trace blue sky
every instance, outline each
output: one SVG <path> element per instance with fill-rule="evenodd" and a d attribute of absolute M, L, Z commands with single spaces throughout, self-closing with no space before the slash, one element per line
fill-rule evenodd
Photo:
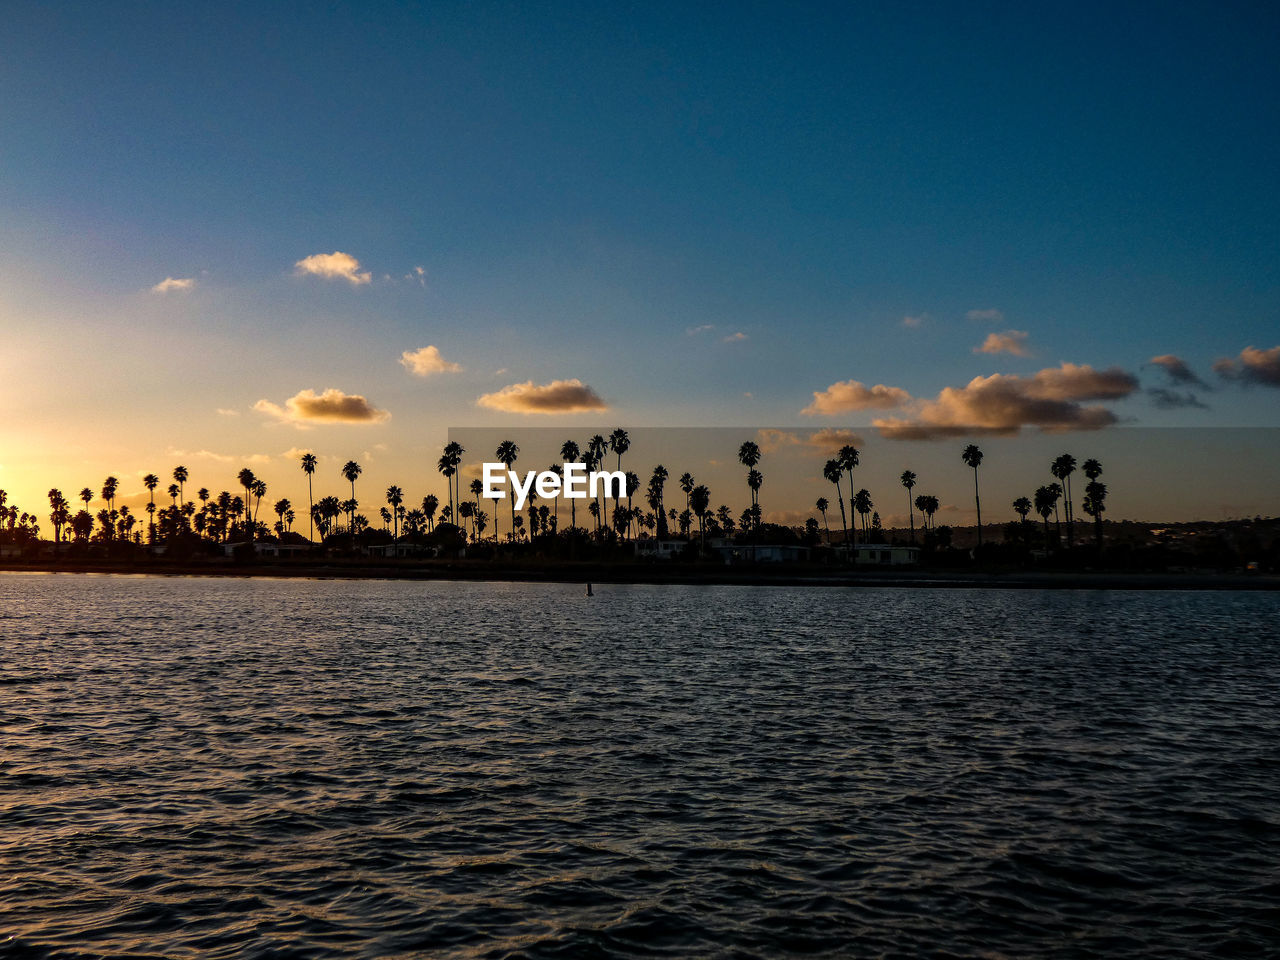
<path fill-rule="evenodd" d="M 513 384 L 582 380 L 621 424 L 867 426 L 879 416 L 911 421 L 944 390 L 995 374 L 1023 379 L 1065 363 L 1128 371 L 1136 385 L 1104 401 L 1116 425 L 1275 426 L 1276 391 L 1265 376 L 1222 378 L 1212 363 L 1280 344 L 1280 64 L 1280 13 L 1264 4 L 1084 5 L 1045 11 L 1010 5 L 637 5 L 559 4 L 119 5 L 10 3 L 0 45 L 0 311 L 7 338 L 0 484 L 27 494 L 157 470 L 181 453 L 266 457 L 262 471 L 292 477 L 284 452 L 308 446 L 339 461 L 363 455 L 377 481 L 430 484 L 422 465 L 450 425 L 526 423 L 531 416 L 477 406 L 477 398 Z M 284 424 L 254 406 L 329 388 L 364 397 L 391 419 L 358 423 Z M 895 411 L 856 406 L 806 418 L 814 393 L 846 381 L 899 387 L 915 404 Z M 340 251 L 357 260 L 369 283 L 298 273 L 303 258 Z M 430 343 L 462 370 L 415 378 L 398 358 Z M 1175 383 L 1149 359 L 1177 355 L 1206 385 Z M 1204 405 L 1159 409 L 1146 387 L 1174 387 Z M 990 334 L 1010 333 L 1021 353 L 974 353 Z M 189 288 L 152 292 L 166 277 L 194 281 Z"/>

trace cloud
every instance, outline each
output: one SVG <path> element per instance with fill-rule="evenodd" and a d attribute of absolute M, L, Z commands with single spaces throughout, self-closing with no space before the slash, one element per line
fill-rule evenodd
<path fill-rule="evenodd" d="M 985 309 L 975 309 L 969 310 L 966 314 L 967 319 L 973 321 L 1000 323 L 1004 321 L 1004 314 L 1000 310 L 993 308 L 987 308 Z"/>
<path fill-rule="evenodd" d="M 1249 346 L 1243 349 L 1237 359 L 1223 358 L 1213 364 L 1213 370 L 1225 379 L 1240 381 L 1247 384 L 1256 384 L 1275 387 L 1280 387 L 1280 345 L 1266 350 L 1259 349 Z"/>
<path fill-rule="evenodd" d="M 1172 383 L 1194 385 L 1207 388 L 1206 384 L 1195 374 L 1183 360 L 1175 355 L 1168 354 L 1152 357 L 1148 362 L 1163 369 Z"/>
<path fill-rule="evenodd" d="M 480 406 L 499 411 L 526 414 L 560 414 L 607 410 L 608 406 L 591 387 L 576 379 L 556 380 L 544 385 L 535 385 L 531 380 L 523 383 L 509 385 L 498 391 L 482 395 L 477 401 Z"/>
<path fill-rule="evenodd" d="M 867 387 L 856 379 L 834 383 L 823 391 L 814 391 L 814 401 L 800 412 L 807 415 L 826 415 L 868 409 L 889 409 L 900 406 L 912 399 L 906 390 L 879 384 L 873 387 Z"/>
<path fill-rule="evenodd" d="M 241 414 L 238 410 L 226 408 L 216 408 L 216 413 L 221 416 L 226 416 L 231 417 L 238 416 Z"/>
<path fill-rule="evenodd" d="M 687 336 L 696 336 L 710 331 L 715 329 L 715 324 L 704 324 L 699 326 L 687 328 L 686 333 Z"/>
<path fill-rule="evenodd" d="M 802 441 L 798 435 L 792 432 L 771 428 L 761 428 L 756 431 L 756 441 L 763 455 L 769 455 L 786 448 L 800 445 Z"/>
<path fill-rule="evenodd" d="M 1114 424 L 1119 418 L 1103 406 L 1082 406 L 1083 401 L 1121 399 L 1138 390 L 1137 378 L 1116 367 L 1098 371 L 1087 365 L 1063 364 L 1059 367 L 1043 369 L 1030 377 L 999 374 L 975 378 L 963 387 L 945 387 L 933 401 L 917 401 L 912 419 L 894 418 L 876 419 L 873 424 L 885 438 L 919 440 L 985 434 L 1014 435 L 1024 426 L 1034 426 L 1045 432 L 1098 429 Z"/>
<path fill-rule="evenodd" d="M 297 273 L 301 275 L 313 275 L 329 279 L 344 279 L 353 285 L 362 285 L 371 283 L 371 275 L 369 271 L 359 272 L 360 264 L 356 258 L 346 253 L 336 251 L 329 254 L 315 254 L 298 261 L 295 265 Z"/>
<path fill-rule="evenodd" d="M 907 315 L 902 318 L 901 325 L 908 328 L 916 328 L 922 325 L 928 316 L 922 313 L 921 315 Z"/>
<path fill-rule="evenodd" d="M 287 460 L 300 460 L 303 455 L 308 454 L 314 454 L 315 451 L 309 447 L 303 448 L 295 446 L 283 452 L 280 456 Z"/>
<path fill-rule="evenodd" d="M 197 281 L 193 278 L 180 278 L 166 277 L 164 280 L 158 283 L 151 288 L 151 292 L 159 294 L 165 294 L 171 292 L 185 292 L 189 291 L 195 287 Z"/>
<path fill-rule="evenodd" d="M 266 454 L 232 455 L 219 453 L 205 449 L 191 451 L 169 447 L 167 451 L 167 455 L 176 459 L 187 460 L 207 460 L 222 464 L 238 463 L 243 464 L 263 464 L 271 462 L 271 457 Z"/>
<path fill-rule="evenodd" d="M 1026 348 L 1028 333 L 1024 331 L 1009 330 L 1002 333 L 989 333 L 983 343 L 979 346 L 974 348 L 973 353 L 992 354 L 1006 353 L 1022 357 L 1028 356 L 1029 352 Z"/>
<path fill-rule="evenodd" d="M 1209 409 L 1207 405 L 1202 402 L 1190 391 L 1183 393 L 1171 389 L 1160 387 L 1148 388 L 1147 392 L 1155 406 L 1162 409 L 1190 408 Z"/>
<path fill-rule="evenodd" d="M 726 343 L 739 342 L 749 339 L 745 333 L 739 331 L 725 337 L 721 340 Z"/>
<path fill-rule="evenodd" d="M 436 346 L 429 345 L 414 351 L 403 351 L 400 361 L 402 365 L 416 375 L 425 377 L 438 373 L 453 373 L 460 372 L 462 368 L 459 364 L 445 360 Z"/>
<path fill-rule="evenodd" d="M 375 407 L 362 395 L 349 395 L 334 388 L 328 388 L 320 395 L 307 388 L 287 399 L 283 408 L 267 399 L 259 400 L 254 406 L 255 410 L 296 426 L 305 426 L 313 422 L 340 423 L 380 423 L 390 418 L 390 413 Z"/>
<path fill-rule="evenodd" d="M 865 443 L 864 438 L 851 430 L 843 428 L 824 428 L 813 433 L 808 437 L 806 443 L 825 454 L 837 451 L 844 446 L 862 447 Z"/>

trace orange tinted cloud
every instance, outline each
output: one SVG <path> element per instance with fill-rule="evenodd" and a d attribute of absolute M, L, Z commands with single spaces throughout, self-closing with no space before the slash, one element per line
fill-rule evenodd
<path fill-rule="evenodd" d="M 481 406 L 504 412 L 527 414 L 558 414 L 605 411 L 609 407 L 592 388 L 576 379 L 556 380 L 544 385 L 536 385 L 531 381 L 507 386 L 498 391 L 482 395 L 476 402 Z"/>
<path fill-rule="evenodd" d="M 254 409 L 284 422 L 303 427 L 309 423 L 379 423 L 388 420 L 391 416 L 389 412 L 375 407 L 362 395 L 346 395 L 343 391 L 330 387 L 320 394 L 308 388 L 285 400 L 284 408 L 264 398 L 254 405 Z"/>
<path fill-rule="evenodd" d="M 1026 425 L 1048 432 L 1097 429 L 1116 423 L 1118 418 L 1104 406 L 1084 406 L 1081 401 L 1119 399 L 1132 393 L 1139 387 L 1135 376 L 1115 367 L 1099 371 L 1089 366 L 1064 363 L 1061 367 L 1044 369 L 1029 378 L 1002 374 L 974 378 L 966 386 L 944 388 L 934 400 L 920 402 L 912 418 L 882 418 L 872 423 L 888 439 L 922 439 L 983 434 L 1013 435 Z"/>
<path fill-rule="evenodd" d="M 1264 350 L 1250 346 L 1245 348 L 1236 359 L 1223 358 L 1214 363 L 1213 369 L 1225 378 L 1275 387 L 1280 387 L 1280 345 Z"/>
<path fill-rule="evenodd" d="M 1029 356 L 1025 345 L 1029 335 L 1026 331 L 1009 330 L 1002 333 L 993 332 L 988 334 L 981 346 L 973 348 L 975 353 L 992 354 L 1006 353 L 1022 357 Z"/>
<path fill-rule="evenodd" d="M 463 369 L 459 364 L 445 360 L 436 346 L 429 345 L 416 351 L 403 351 L 400 361 L 402 365 L 416 375 L 425 377 L 436 373 L 453 372 L 459 372 Z"/>
<path fill-rule="evenodd" d="M 869 388 L 855 379 L 832 384 L 826 390 L 814 392 L 812 403 L 800 412 L 807 415 L 827 415 L 867 409 L 889 409 L 900 406 L 912 399 L 906 390 L 879 384 Z"/>

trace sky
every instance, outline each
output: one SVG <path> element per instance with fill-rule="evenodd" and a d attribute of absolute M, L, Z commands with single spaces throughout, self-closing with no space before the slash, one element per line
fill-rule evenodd
<path fill-rule="evenodd" d="M 1001 5 L 432 3 L 291 5 L 11 2 L 0 43 L 0 485 L 21 507 L 47 513 L 46 495 L 121 478 L 122 503 L 142 503 L 141 476 L 187 465 L 194 486 L 233 490 L 243 465 L 268 481 L 270 497 L 306 498 L 297 456 L 310 449 L 338 493 L 342 462 L 359 460 L 371 501 L 392 482 L 415 498 L 445 489 L 434 465 L 450 428 L 556 428 L 583 441 L 600 426 L 782 429 L 802 439 L 826 428 L 857 431 L 886 475 L 924 464 L 959 523 L 972 518 L 960 448 L 975 441 L 1006 452 L 984 465 L 1000 497 L 1048 480 L 1041 447 L 1088 457 L 1105 448 L 1116 516 L 1280 513 L 1280 484 L 1252 483 L 1205 503 L 1205 489 L 1172 480 L 1185 449 L 1224 428 L 1276 428 L 1280 396 L 1280 12 L 1268 4 Z M 1276 456 L 1253 442 L 1223 474 L 1272 478 Z M 1157 468 L 1152 483 L 1124 485 L 1125 456 Z"/>

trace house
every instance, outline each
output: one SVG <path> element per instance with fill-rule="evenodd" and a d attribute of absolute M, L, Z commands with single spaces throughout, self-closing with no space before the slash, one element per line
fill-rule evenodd
<path fill-rule="evenodd" d="M 282 559 L 308 555 L 311 547 L 300 544 L 288 544 L 270 540 L 254 541 L 251 545 L 256 556 L 262 558 Z M 229 557 L 234 557 L 237 549 L 249 545 L 245 542 L 223 544 L 224 556 Z"/>
<path fill-rule="evenodd" d="M 372 545 L 365 547 L 365 552 L 368 556 L 385 559 L 434 558 L 439 555 L 439 546 L 433 545 L 401 541 Z"/>
<path fill-rule="evenodd" d="M 667 539 L 645 538 L 634 541 L 634 554 L 637 559 L 658 560 L 669 560 L 680 556 L 687 546 L 688 541 L 681 539 Z"/>
<path fill-rule="evenodd" d="M 854 559 L 857 564 L 871 566 L 898 566 L 913 565 L 919 562 L 920 548 L 915 546 L 882 544 L 858 544 L 854 549 Z"/>
<path fill-rule="evenodd" d="M 809 562 L 811 555 L 810 547 L 795 544 L 763 544 L 736 543 L 726 538 L 708 542 L 708 551 L 721 558 L 726 565 L 745 562 L 768 563 L 790 563 Z"/>

